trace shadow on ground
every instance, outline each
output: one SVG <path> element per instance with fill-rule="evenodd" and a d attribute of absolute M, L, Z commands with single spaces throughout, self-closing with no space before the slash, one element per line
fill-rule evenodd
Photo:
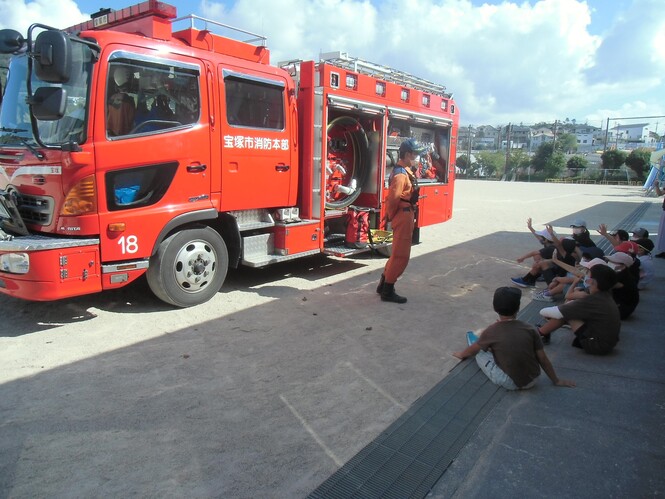
<path fill-rule="evenodd" d="M 246 278 L 231 275 L 228 286 L 262 286 L 262 292 L 279 299 L 130 346 L 0 385 L 0 496 L 110 496 L 303 497 L 381 432 L 458 363 L 449 353 L 464 346 L 464 331 L 481 328 L 496 319 L 490 307 L 492 291 L 525 269 L 511 258 L 529 235 L 500 232 L 413 259 L 398 287 L 411 300 L 403 306 L 382 303 L 374 290 L 377 276 L 364 274 L 305 292 L 267 284 L 296 273 L 313 281 L 363 263 L 313 259 L 303 266 L 294 262 L 270 272 L 250 272 Z M 642 380 L 645 371 L 655 372 L 651 393 L 643 396 L 663 409 L 662 340 L 649 356 L 638 359 L 627 355 L 648 340 L 645 330 L 636 340 L 626 336 L 620 345 L 621 354 L 604 363 L 570 351 L 562 336 L 555 338 L 552 357 L 558 369 L 569 375 L 571 370 L 580 385 L 572 395 L 550 389 L 540 381 L 535 393 L 543 396 L 552 415 L 536 422 L 556 427 L 555 414 L 581 418 L 595 425 L 608 423 L 608 440 L 597 430 L 589 434 L 594 440 L 581 447 L 578 432 L 563 428 L 539 442 L 538 431 L 530 438 L 540 455 L 518 476 L 527 481 L 547 469 L 545 442 L 559 452 L 575 449 L 574 462 L 584 463 L 599 455 L 610 456 L 615 440 L 639 425 L 632 448 L 645 463 L 627 462 L 630 476 L 615 480 L 614 494 L 624 495 L 643 480 L 659 483 L 653 465 L 663 462 L 662 443 L 650 435 L 662 435 L 665 419 L 654 414 L 631 419 L 623 402 L 613 402 L 605 418 L 598 411 L 606 401 L 603 392 L 618 377 L 612 396 L 634 405 L 631 383 Z M 85 306 L 120 311 L 155 311 L 161 306 L 147 295 L 144 283 L 124 292 L 69 300 L 60 317 L 73 319 Z M 57 320 L 56 305 L 33 307 L 35 318 L 21 334 L 41 332 L 40 322 Z M 505 469 L 522 449 L 501 453 L 502 437 L 482 429 L 485 439 L 499 438 L 492 451 Z M 533 421 L 521 421 L 518 410 L 524 399 L 507 398 L 502 409 L 507 421 L 529 426 Z M 551 475 L 551 493 L 569 491 L 569 485 Z M 492 469 L 487 460 L 473 471 L 484 476 Z M 587 478 L 588 487 L 602 479 L 600 474 Z M 577 480 L 577 473 L 562 474 L 568 480 Z M 616 456 L 628 459 L 627 451 Z M 614 465 L 614 458 L 602 461 Z"/>

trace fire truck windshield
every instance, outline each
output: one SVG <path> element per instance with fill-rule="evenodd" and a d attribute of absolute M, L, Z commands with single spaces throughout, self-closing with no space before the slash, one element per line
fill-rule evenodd
<path fill-rule="evenodd" d="M 40 139 L 47 146 L 57 146 L 73 142 L 81 145 L 86 139 L 89 93 L 93 60 L 91 49 L 85 44 L 72 44 L 73 61 L 70 81 L 63 84 L 51 85 L 38 80 L 33 73 L 31 81 L 32 91 L 41 86 L 61 86 L 66 92 L 67 99 L 64 117 L 59 120 L 49 121 L 36 121 Z M 28 93 L 27 84 L 27 54 L 22 54 L 13 58 L 10 63 L 0 114 L 0 145 L 22 145 L 31 149 L 36 143 L 33 134 L 30 116 L 30 109 L 26 101 Z"/>

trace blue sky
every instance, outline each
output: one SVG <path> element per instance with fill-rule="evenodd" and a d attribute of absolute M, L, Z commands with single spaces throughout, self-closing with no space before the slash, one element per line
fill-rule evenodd
<path fill-rule="evenodd" d="M 665 11 L 662 0 L 533 0 L 518 2 L 490 0 L 255 0 L 196 1 L 176 0 L 168 2 L 178 7 L 178 15 L 195 14 L 266 35 L 273 62 L 291 59 L 316 59 L 321 51 L 342 50 L 351 55 L 406 71 L 447 86 L 455 95 L 463 125 L 532 123 L 568 119 L 603 127 L 607 118 L 625 118 L 665 115 Z M 0 28 L 10 27 L 24 31 L 32 21 L 61 27 L 72 25 L 103 6 L 118 9 L 130 5 L 132 1 L 108 0 L 0 0 Z M 651 123 L 662 134 L 665 130 L 665 118 L 634 120 Z"/>

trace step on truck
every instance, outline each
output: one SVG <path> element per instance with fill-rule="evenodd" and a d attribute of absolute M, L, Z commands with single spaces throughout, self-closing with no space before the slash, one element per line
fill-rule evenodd
<path fill-rule="evenodd" d="M 205 302 L 220 291 L 229 267 L 260 267 L 321 253 L 340 258 L 371 249 L 345 246 L 345 225 L 349 209 L 370 210 L 370 228 L 386 232 L 384 200 L 400 142 L 411 137 L 428 147 L 416 172 L 420 187 L 414 241 L 421 227 L 440 223 L 452 217 L 455 151 L 459 116 L 451 93 L 442 85 L 340 52 L 323 54 L 318 61 L 293 60 L 271 65 L 265 37 L 193 15 L 178 18 L 175 7 L 151 0 L 120 10 L 102 9 L 86 22 L 62 30 L 34 23 L 25 34 L 9 29 L 0 30 L 0 55 L 9 60 L 0 113 L 0 292 L 17 298 L 39 301 L 55 300 L 123 287 L 144 275 L 157 298 L 181 308 Z"/>

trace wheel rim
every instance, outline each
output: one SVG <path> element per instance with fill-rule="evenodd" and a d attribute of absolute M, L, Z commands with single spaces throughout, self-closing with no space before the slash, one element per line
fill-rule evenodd
<path fill-rule="evenodd" d="M 215 271 L 217 267 L 217 256 L 213 248 L 208 242 L 201 240 L 195 240 L 188 243 L 182 247 L 176 256 L 174 263 L 174 273 L 176 282 L 183 291 L 189 293 L 195 293 L 200 291 L 208 285 L 213 279 Z"/>

